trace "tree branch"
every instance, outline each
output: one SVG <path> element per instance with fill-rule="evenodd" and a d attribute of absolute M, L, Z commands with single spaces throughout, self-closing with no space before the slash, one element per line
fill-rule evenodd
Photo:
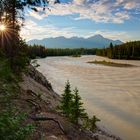
<path fill-rule="evenodd" d="M 41 110 L 41 106 L 39 105 L 40 104 L 31 99 L 26 99 L 24 100 L 28 102 L 37 108 L 35 109 L 37 110 Z"/>
<path fill-rule="evenodd" d="M 65 132 L 60 122 L 54 118 L 52 118 L 45 116 L 32 116 L 31 119 L 35 121 L 53 121 L 58 124 L 59 127 L 64 134 L 65 134 Z"/>

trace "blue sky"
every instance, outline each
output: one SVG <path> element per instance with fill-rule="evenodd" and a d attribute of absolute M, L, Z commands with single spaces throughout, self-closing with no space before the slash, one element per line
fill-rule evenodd
<path fill-rule="evenodd" d="M 140 0 L 59 0 L 62 2 L 59 4 L 50 4 L 49 7 L 50 10 L 46 9 L 44 12 L 41 7 L 39 10 L 41 12 L 35 12 L 29 9 L 26 9 L 25 16 L 26 16 L 25 25 L 21 30 L 21 34 L 26 40 L 37 39 L 52 37 L 64 36 L 68 38 L 74 36 L 83 37 L 87 38 L 96 34 L 100 34 L 108 38 L 115 39 L 119 39 L 123 41 L 140 40 Z"/>

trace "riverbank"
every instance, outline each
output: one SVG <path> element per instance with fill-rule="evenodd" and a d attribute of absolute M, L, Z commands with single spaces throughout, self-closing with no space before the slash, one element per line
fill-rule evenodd
<path fill-rule="evenodd" d="M 112 60 L 107 58 L 91 55 L 93 56 L 83 56 L 79 58 L 67 57 L 48 57 L 44 59 L 38 59 L 37 62 L 40 66 L 37 68 L 51 83 L 53 88 L 59 95 L 63 92 L 66 80 L 69 80 L 71 84 L 71 89 L 74 89 L 76 85 L 79 90 L 80 95 L 82 98 L 84 105 L 84 107 L 88 113 L 91 118 L 95 114 L 102 121 L 97 125 L 102 125 L 106 128 L 111 131 L 112 134 L 115 134 L 125 140 L 133 140 L 131 139 L 139 140 L 140 136 L 139 131 L 140 126 L 139 119 L 140 114 L 139 109 L 140 102 L 139 104 L 140 94 L 139 95 L 140 87 L 140 65 L 139 61 L 129 60 Z M 93 61 L 95 60 L 100 61 L 104 60 L 108 62 L 121 63 L 135 65 L 135 67 L 113 67 L 100 65 L 90 64 L 86 63 L 89 61 Z M 133 114 L 132 112 L 133 109 Z"/>
<path fill-rule="evenodd" d="M 49 139 L 68 140 L 97 140 L 95 139 L 102 140 L 120 140 L 120 138 L 113 135 L 109 133 L 104 130 L 101 130 L 99 127 L 93 134 L 92 132 L 87 130 L 83 130 L 80 126 L 76 126 L 68 121 L 63 115 L 57 112 L 56 108 L 61 98 L 59 95 L 54 92 L 51 86 L 51 85 L 41 73 L 37 71 L 34 67 L 30 66 L 29 66 L 27 74 L 23 74 L 23 80 L 20 84 L 22 90 L 26 93 L 27 93 L 26 97 L 29 93 L 36 94 L 40 93 L 41 102 L 36 103 L 39 104 L 41 108 L 38 112 L 39 115 L 54 118 L 61 124 L 65 132 L 66 133 L 63 133 L 56 123 L 49 121 L 41 121 L 37 123 L 39 123 L 39 127 L 37 129 L 42 132 L 40 132 L 43 138 L 45 139 Z M 36 135 L 38 134 L 33 134 Z"/>
<path fill-rule="evenodd" d="M 119 67 L 134 67 L 134 65 L 122 63 L 118 63 L 102 60 L 104 61 L 100 61 L 94 60 L 96 61 L 90 61 L 86 63 L 93 64 L 102 65 L 106 66 Z"/>

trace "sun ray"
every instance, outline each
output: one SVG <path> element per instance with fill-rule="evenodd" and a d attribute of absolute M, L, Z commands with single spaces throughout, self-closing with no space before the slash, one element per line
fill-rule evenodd
<path fill-rule="evenodd" d="M 0 26 L 0 31 L 4 32 L 6 29 L 6 25 L 2 24 Z"/>

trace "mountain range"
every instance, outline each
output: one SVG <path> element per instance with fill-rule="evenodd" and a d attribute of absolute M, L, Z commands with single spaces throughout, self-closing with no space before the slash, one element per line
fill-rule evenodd
<path fill-rule="evenodd" d="M 108 47 L 111 42 L 112 42 L 114 46 L 115 45 L 122 44 L 123 42 L 119 40 L 114 40 L 106 38 L 105 38 L 102 36 L 98 34 L 99 35 L 92 36 L 88 38 L 78 37 L 76 37 L 66 38 L 62 36 L 53 38 L 45 38 L 41 40 L 35 39 L 31 40 L 27 42 L 30 45 L 34 45 L 34 44 L 38 45 L 42 45 L 49 48 L 99 48 Z"/>

